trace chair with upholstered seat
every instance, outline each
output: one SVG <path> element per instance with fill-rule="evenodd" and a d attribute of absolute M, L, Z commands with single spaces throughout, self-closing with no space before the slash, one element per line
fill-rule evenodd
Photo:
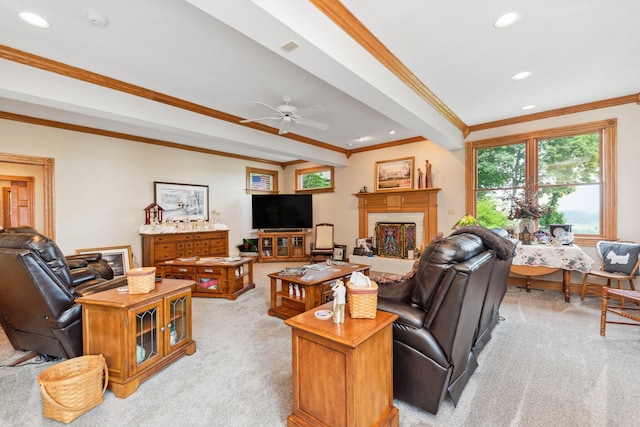
<path fill-rule="evenodd" d="M 316 224 L 315 235 L 315 239 L 310 248 L 310 262 L 329 259 L 333 257 L 334 245 L 334 225 L 327 223 Z"/>
<path fill-rule="evenodd" d="M 602 295 L 601 287 L 605 286 L 610 288 L 613 281 L 617 282 L 617 289 L 623 289 L 623 282 L 628 281 L 630 290 L 636 290 L 633 281 L 638 275 L 640 263 L 640 244 L 631 242 L 611 241 L 599 241 L 596 246 L 597 250 L 602 262 L 600 270 L 592 270 L 584 276 L 581 293 L 581 300 L 583 300 L 587 292 L 594 293 L 598 295 Z M 590 278 L 597 278 L 602 282 L 606 280 L 606 284 L 590 282 Z M 621 301 L 621 305 L 624 305 L 624 295 L 619 295 Z M 598 288 L 598 292 L 591 291 L 589 290 L 594 287 Z"/>

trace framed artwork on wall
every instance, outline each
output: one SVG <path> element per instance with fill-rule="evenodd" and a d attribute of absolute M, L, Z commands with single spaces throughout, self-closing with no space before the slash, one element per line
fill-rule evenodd
<path fill-rule="evenodd" d="M 131 246 L 127 245 L 128 246 L 117 246 L 97 248 L 76 249 L 76 254 L 102 253 L 102 257 L 114 271 L 114 277 L 120 277 L 125 276 L 127 271 L 132 268 L 133 262 Z"/>
<path fill-rule="evenodd" d="M 262 193 L 278 193 L 278 171 L 254 168 L 246 167 L 246 190 L 247 194 Z"/>
<path fill-rule="evenodd" d="M 166 220 L 189 221 L 201 219 L 208 220 L 209 198 L 209 187 L 205 185 L 182 184 L 162 182 L 154 182 L 155 190 L 155 203 L 163 209 L 163 218 Z"/>
<path fill-rule="evenodd" d="M 376 162 L 375 167 L 375 191 L 388 191 L 414 189 L 414 183 L 413 173 L 414 167 L 414 157 L 401 158 Z"/>

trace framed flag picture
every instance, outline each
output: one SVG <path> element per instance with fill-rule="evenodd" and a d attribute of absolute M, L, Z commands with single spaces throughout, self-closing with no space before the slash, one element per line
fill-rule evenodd
<path fill-rule="evenodd" d="M 262 193 L 278 193 L 278 171 L 246 167 L 246 172 L 247 186 L 246 188 L 247 194 Z"/>

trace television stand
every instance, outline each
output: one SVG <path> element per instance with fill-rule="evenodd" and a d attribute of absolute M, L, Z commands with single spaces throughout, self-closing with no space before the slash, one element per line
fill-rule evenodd
<path fill-rule="evenodd" d="M 306 253 L 306 231 L 299 230 L 293 231 L 292 229 L 271 231 L 266 229 L 258 232 L 258 262 L 306 261 L 308 257 Z"/>

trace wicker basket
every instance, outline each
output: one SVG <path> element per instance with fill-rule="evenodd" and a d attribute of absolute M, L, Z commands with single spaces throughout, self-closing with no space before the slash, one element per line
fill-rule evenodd
<path fill-rule="evenodd" d="M 349 313 L 352 318 L 368 318 L 372 319 L 376 317 L 378 284 L 371 280 L 371 287 L 356 287 L 350 282 L 347 283 Z"/>
<path fill-rule="evenodd" d="M 108 370 L 104 357 L 100 355 L 87 355 L 70 359 L 48 368 L 39 374 L 38 381 L 42 396 L 44 417 L 66 423 L 70 422 L 99 404 L 103 402 L 103 395 L 108 383 Z"/>
<path fill-rule="evenodd" d="M 128 290 L 129 294 L 141 294 L 148 293 L 155 289 L 155 277 L 156 267 L 142 267 L 128 270 L 126 275 L 128 284 Z"/>

